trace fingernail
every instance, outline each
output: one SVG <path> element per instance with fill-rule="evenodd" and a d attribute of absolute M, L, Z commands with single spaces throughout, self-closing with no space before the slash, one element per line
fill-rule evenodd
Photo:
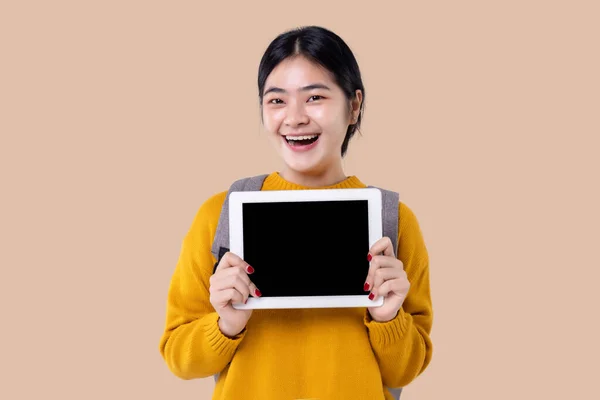
<path fill-rule="evenodd" d="M 255 270 L 254 269 L 252 266 L 248 265 L 247 268 L 247 272 L 250 274 L 254 273 Z"/>
<path fill-rule="evenodd" d="M 367 281 L 364 285 L 364 291 L 368 291 L 370 287 L 369 283 Z"/>
<path fill-rule="evenodd" d="M 261 297 L 262 295 L 262 294 L 259 289 L 255 289 L 255 294 L 257 297 Z"/>
<path fill-rule="evenodd" d="M 369 253 L 367 257 L 367 260 L 370 262 L 372 259 L 372 255 Z"/>
<path fill-rule="evenodd" d="M 368 295 L 369 300 L 373 300 L 375 296 L 373 293 L 370 293 L 369 297 Z"/>
<path fill-rule="evenodd" d="M 248 300 L 247 298 L 244 302 L 244 304 L 247 304 Z"/>

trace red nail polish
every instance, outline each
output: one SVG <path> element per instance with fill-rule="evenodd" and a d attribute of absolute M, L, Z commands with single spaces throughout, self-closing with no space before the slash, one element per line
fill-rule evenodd
<path fill-rule="evenodd" d="M 259 289 L 256 289 L 255 292 L 256 296 L 261 297 L 262 295 L 262 294 Z"/>
<path fill-rule="evenodd" d="M 244 304 L 247 304 L 248 300 L 247 298 L 244 302 Z"/>
<path fill-rule="evenodd" d="M 372 259 L 372 255 L 369 253 L 367 257 L 367 260 L 370 262 Z"/>
<path fill-rule="evenodd" d="M 364 291 L 368 291 L 370 287 L 369 283 L 367 281 L 364 285 Z"/>
<path fill-rule="evenodd" d="M 369 298 L 368 296 L 369 300 L 373 300 L 375 296 L 374 295 L 373 293 L 370 293 Z"/>
<path fill-rule="evenodd" d="M 252 266 L 248 265 L 247 270 L 248 273 L 250 274 L 254 273 L 255 270 L 254 269 Z"/>

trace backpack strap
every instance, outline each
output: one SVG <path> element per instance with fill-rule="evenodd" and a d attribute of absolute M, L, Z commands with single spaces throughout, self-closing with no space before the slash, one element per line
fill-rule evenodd
<path fill-rule="evenodd" d="M 229 251 L 229 198 L 231 193 L 235 191 L 260 191 L 264 181 L 268 175 L 264 174 L 240 179 L 234 182 L 229 189 L 222 207 L 218 223 L 211 251 L 217 262 L 214 269 L 225 253 Z"/>
<path fill-rule="evenodd" d="M 383 236 L 391 239 L 396 257 L 398 256 L 398 237 L 399 217 L 398 213 L 399 209 L 399 193 L 369 185 L 369 188 L 375 188 L 380 190 L 382 194 L 382 218 Z"/>

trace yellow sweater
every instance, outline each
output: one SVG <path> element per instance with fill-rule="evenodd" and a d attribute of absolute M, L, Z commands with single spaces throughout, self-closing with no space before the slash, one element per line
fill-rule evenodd
<path fill-rule="evenodd" d="M 371 320 L 366 308 L 267 310 L 254 310 L 245 330 L 235 338 L 228 338 L 221 333 L 217 325 L 218 316 L 209 301 L 209 279 L 216 261 L 210 250 L 226 191 L 213 196 L 201 205 L 183 242 L 180 255 L 168 290 L 166 324 L 160 343 L 160 351 L 172 373 L 183 379 L 205 378 L 220 373 L 212 400 L 290 400 L 294 399 L 347 400 L 380 400 L 393 398 L 383 387 L 405 387 L 425 370 L 433 356 L 430 335 L 432 323 L 428 254 L 416 217 L 404 203 L 399 204 L 399 258 L 403 263 L 412 287 L 396 319 L 382 323 Z M 262 190 L 293 190 L 310 189 L 286 181 L 277 173 L 272 173 L 265 181 Z M 324 188 L 361 188 L 367 186 L 353 175 L 338 184 Z"/>

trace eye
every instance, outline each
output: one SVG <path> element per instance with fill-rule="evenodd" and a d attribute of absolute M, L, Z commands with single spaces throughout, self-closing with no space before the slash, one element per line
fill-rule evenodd
<path fill-rule="evenodd" d="M 281 104 L 284 102 L 280 99 L 276 98 L 277 99 L 272 99 L 267 102 L 270 104 Z"/>
<path fill-rule="evenodd" d="M 323 97 L 318 95 L 314 95 L 309 98 L 309 101 L 314 101 L 318 100 L 323 99 Z"/>

